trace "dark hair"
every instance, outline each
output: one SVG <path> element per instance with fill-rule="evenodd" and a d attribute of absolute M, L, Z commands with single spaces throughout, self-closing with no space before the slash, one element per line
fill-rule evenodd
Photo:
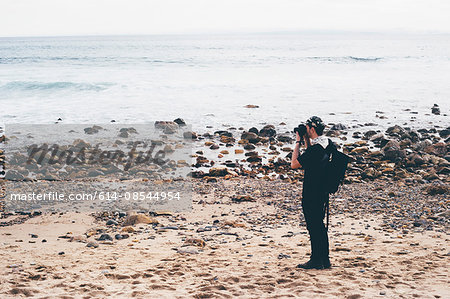
<path fill-rule="evenodd" d="M 321 119 L 320 118 L 316 116 L 313 116 L 307 120 L 306 123 L 310 128 L 314 128 L 317 134 L 320 136 L 322 135 L 325 128 L 325 126 Z"/>

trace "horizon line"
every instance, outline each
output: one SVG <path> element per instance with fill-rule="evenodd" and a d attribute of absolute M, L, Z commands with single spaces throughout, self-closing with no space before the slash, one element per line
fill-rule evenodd
<path fill-rule="evenodd" d="M 68 37 L 110 37 L 117 36 L 115 37 L 136 36 L 193 36 L 224 35 L 222 36 L 231 35 L 278 35 L 286 34 L 284 35 L 295 34 L 329 34 L 333 35 L 346 34 L 369 34 L 392 35 L 396 34 L 417 35 L 424 35 L 428 34 L 433 35 L 450 35 L 450 32 L 431 30 L 425 30 L 421 31 L 401 29 L 391 30 L 360 30 L 362 31 L 354 30 L 338 30 L 306 29 L 300 30 L 285 30 L 263 31 L 225 31 L 203 32 L 183 32 L 161 33 L 117 33 L 119 34 L 110 33 L 100 34 L 102 33 L 82 34 L 68 34 L 46 35 L 10 35 L 0 36 L 1 39 L 8 38 L 49 38 L 53 37 L 57 38 Z"/>

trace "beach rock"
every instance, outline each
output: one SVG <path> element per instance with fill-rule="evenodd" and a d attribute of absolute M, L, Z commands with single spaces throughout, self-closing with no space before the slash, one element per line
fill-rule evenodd
<path fill-rule="evenodd" d="M 350 153 L 353 154 L 361 154 L 369 152 L 369 149 L 366 147 L 356 147 L 358 148 L 354 148 L 353 151 L 352 149 Z"/>
<path fill-rule="evenodd" d="M 249 195 L 235 195 L 230 199 L 234 202 L 240 203 L 241 202 L 253 202 L 257 200 L 255 199 Z"/>
<path fill-rule="evenodd" d="M 180 118 L 178 118 L 173 121 L 173 122 L 177 124 L 178 124 L 179 128 L 180 127 L 186 126 L 186 124 L 184 120 Z"/>
<path fill-rule="evenodd" d="M 183 248 L 177 248 L 177 252 L 181 254 L 198 254 L 200 253 L 199 250 L 193 247 L 187 247 Z"/>
<path fill-rule="evenodd" d="M 433 144 L 432 143 L 430 140 L 426 139 L 427 140 L 424 140 L 414 145 L 413 148 L 416 151 L 424 151 L 425 149 L 426 148 Z"/>
<path fill-rule="evenodd" d="M 249 142 L 254 144 L 259 142 L 261 139 L 257 134 L 249 132 L 243 132 L 241 136 L 241 139 L 246 140 L 250 141 Z"/>
<path fill-rule="evenodd" d="M 220 140 L 222 143 L 231 144 L 235 142 L 235 139 L 232 137 L 227 136 L 223 135 L 221 137 L 220 135 Z"/>
<path fill-rule="evenodd" d="M 111 241 L 114 239 L 108 234 L 101 234 L 101 236 L 96 240 L 99 241 Z"/>
<path fill-rule="evenodd" d="M 145 224 L 158 224 L 159 222 L 155 219 L 143 214 L 132 214 L 134 215 L 130 215 L 127 217 L 122 225 L 125 226 L 130 226 L 142 223 Z"/>
<path fill-rule="evenodd" d="M 264 137 L 272 137 L 276 135 L 276 131 L 274 126 L 272 125 L 266 125 L 261 130 L 260 129 L 259 136 Z"/>
<path fill-rule="evenodd" d="M 337 137 L 341 135 L 341 132 L 337 130 L 329 130 L 324 134 L 328 137 Z"/>
<path fill-rule="evenodd" d="M 89 241 L 86 245 L 86 247 L 93 248 L 98 248 L 99 246 L 99 244 L 97 242 L 93 241 Z"/>
<path fill-rule="evenodd" d="M 22 173 L 18 171 L 14 170 L 8 170 L 7 172 L 6 170 L 5 180 L 16 181 L 21 181 L 25 180 L 25 175 Z"/>
<path fill-rule="evenodd" d="M 386 133 L 390 136 L 395 136 L 399 137 L 404 134 L 406 133 L 405 129 L 398 125 L 394 125 L 396 126 L 389 127 L 386 131 Z"/>
<path fill-rule="evenodd" d="M 204 240 L 196 238 L 189 238 L 185 240 L 185 244 L 187 245 L 191 245 L 203 248 L 204 247 L 206 246 L 206 242 Z"/>
<path fill-rule="evenodd" d="M 382 174 L 381 172 L 371 167 L 366 169 L 361 173 L 361 177 L 364 179 L 372 179 L 372 180 L 381 176 Z"/>
<path fill-rule="evenodd" d="M 434 169 L 431 170 L 424 175 L 423 176 L 424 179 L 430 181 L 439 179 L 439 177 L 436 173 Z"/>
<path fill-rule="evenodd" d="M 183 133 L 183 138 L 186 139 L 192 139 L 194 140 L 198 138 L 198 136 L 195 132 L 191 131 L 187 131 Z"/>
<path fill-rule="evenodd" d="M 439 131 L 439 136 L 442 138 L 446 138 L 450 136 L 450 127 L 447 127 L 449 128 Z"/>
<path fill-rule="evenodd" d="M 169 121 L 156 121 L 154 125 L 156 129 L 162 129 L 164 134 L 173 134 L 177 131 L 179 127 L 177 123 Z"/>
<path fill-rule="evenodd" d="M 430 195 L 445 194 L 450 193 L 450 187 L 446 185 L 442 184 L 434 184 L 426 187 L 424 189 L 425 192 Z"/>
<path fill-rule="evenodd" d="M 126 226 L 122 228 L 121 231 L 122 232 L 131 233 L 135 232 L 135 229 L 131 226 Z"/>
<path fill-rule="evenodd" d="M 192 171 L 191 173 L 191 177 L 194 178 L 201 178 L 205 176 L 205 173 L 202 171 Z"/>
<path fill-rule="evenodd" d="M 287 135 L 278 135 L 276 138 L 278 141 L 286 143 L 290 143 L 293 142 L 294 139 L 291 137 Z"/>
<path fill-rule="evenodd" d="M 414 154 L 409 160 L 414 166 L 418 167 L 424 164 L 425 162 L 423 158 L 419 155 L 418 154 Z"/>
<path fill-rule="evenodd" d="M 440 109 L 438 105 L 436 104 L 435 103 L 431 109 L 431 113 L 435 115 L 440 115 Z"/>
<path fill-rule="evenodd" d="M 247 150 L 254 150 L 256 147 L 254 145 L 250 144 L 246 144 L 245 146 L 244 144 L 244 149 Z"/>
<path fill-rule="evenodd" d="M 335 124 L 329 129 L 332 131 L 342 131 L 347 129 L 347 127 L 341 123 L 337 123 L 339 124 Z"/>
<path fill-rule="evenodd" d="M 385 139 L 384 134 L 382 133 L 378 133 L 376 134 L 375 134 L 369 138 L 369 140 L 375 143 L 380 142 Z"/>
<path fill-rule="evenodd" d="M 373 130 L 370 130 L 366 132 L 362 135 L 364 135 L 362 139 L 364 140 L 368 140 L 372 137 L 377 134 L 377 132 Z"/>
<path fill-rule="evenodd" d="M 107 226 L 114 226 L 118 225 L 117 221 L 113 220 L 114 219 L 109 219 L 106 223 Z"/>
<path fill-rule="evenodd" d="M 439 142 L 441 143 L 434 144 L 427 147 L 423 150 L 427 153 L 442 157 L 444 157 L 447 153 L 447 146 L 445 143 Z"/>
<path fill-rule="evenodd" d="M 218 130 L 220 131 L 216 131 L 215 130 L 214 135 L 225 136 L 229 137 L 233 137 L 232 133 L 224 130 Z"/>
<path fill-rule="evenodd" d="M 255 127 L 253 127 L 249 129 L 248 132 L 255 133 L 255 134 L 259 134 L 259 132 L 257 128 Z"/>
<path fill-rule="evenodd" d="M 247 158 L 247 162 L 251 162 L 249 163 L 256 162 L 261 162 L 262 160 L 262 158 L 260 156 L 256 155 L 252 155 Z"/>
<path fill-rule="evenodd" d="M 217 177 L 221 177 L 229 174 L 229 169 L 225 166 L 217 166 L 219 167 L 214 167 L 209 170 L 209 175 L 212 176 Z"/>
<path fill-rule="evenodd" d="M 84 128 L 85 135 L 86 134 L 91 135 L 99 132 L 98 130 L 93 128 L 94 127 L 87 127 L 89 128 Z"/>
<path fill-rule="evenodd" d="M 394 140 L 391 140 L 383 147 L 382 151 L 383 149 L 384 158 L 388 160 L 393 162 L 397 162 L 403 160 L 406 156 L 406 152 L 400 148 L 400 146 L 398 142 Z"/>

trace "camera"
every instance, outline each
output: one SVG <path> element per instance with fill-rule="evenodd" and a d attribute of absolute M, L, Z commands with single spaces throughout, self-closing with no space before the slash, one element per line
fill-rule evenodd
<path fill-rule="evenodd" d="M 298 132 L 299 136 L 301 137 L 306 134 L 307 130 L 306 126 L 304 124 L 300 124 L 300 125 L 297 126 L 299 127 L 294 128 L 294 133 Z"/>

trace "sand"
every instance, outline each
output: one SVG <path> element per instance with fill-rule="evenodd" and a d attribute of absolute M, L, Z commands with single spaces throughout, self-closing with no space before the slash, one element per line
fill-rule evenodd
<path fill-rule="evenodd" d="M 341 193 L 332 203 L 334 211 L 329 232 L 332 268 L 325 270 L 301 270 L 294 268 L 298 263 L 306 261 L 310 252 L 309 241 L 300 210 L 286 209 L 286 198 L 281 194 L 272 197 L 256 196 L 256 202 L 235 203 L 221 193 L 233 188 L 256 187 L 259 183 L 252 178 L 218 182 L 206 192 L 201 188 L 195 193 L 193 211 L 180 214 L 157 216 L 158 224 L 135 224 L 127 239 L 108 241 L 95 241 L 99 234 L 87 237 L 86 232 L 102 228 L 112 236 L 124 228 L 120 225 L 107 227 L 103 218 L 81 213 L 36 216 L 23 223 L 0 228 L 0 297 L 77 298 L 133 297 L 138 298 L 229 298 L 233 297 L 254 298 L 413 298 L 448 298 L 450 294 L 448 274 L 449 238 L 447 230 L 437 226 L 431 230 L 416 229 L 402 230 L 385 229 L 383 224 L 391 211 L 379 213 L 340 210 L 341 203 L 349 192 Z M 87 242 L 98 244 L 97 248 L 87 246 Z M 354 186 L 355 191 L 364 186 Z M 254 194 L 262 193 L 255 189 Z"/>

